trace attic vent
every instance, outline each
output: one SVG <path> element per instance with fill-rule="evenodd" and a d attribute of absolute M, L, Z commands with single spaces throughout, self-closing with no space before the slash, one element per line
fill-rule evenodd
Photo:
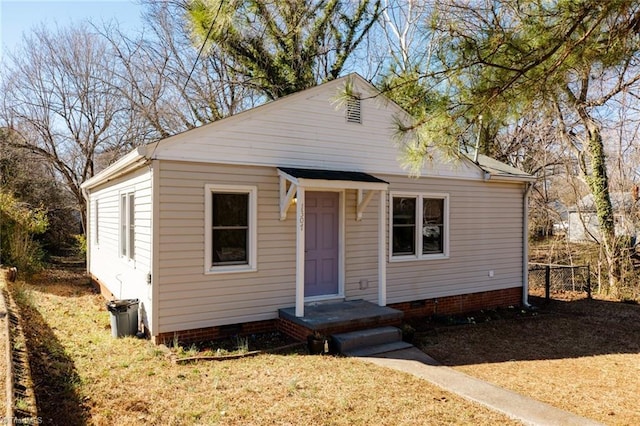
<path fill-rule="evenodd" d="M 361 99 L 358 97 L 350 97 L 347 102 L 346 115 L 346 121 L 350 123 L 355 123 L 362 124 L 361 107 Z"/>

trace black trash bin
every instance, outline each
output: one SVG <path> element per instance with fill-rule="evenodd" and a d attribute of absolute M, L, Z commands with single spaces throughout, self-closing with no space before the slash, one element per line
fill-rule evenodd
<path fill-rule="evenodd" d="M 138 309 L 139 299 L 123 299 L 121 300 L 113 300 L 107 303 L 107 308 L 110 313 L 110 317 L 112 336 L 118 338 L 118 337 L 135 336 L 138 330 Z"/>

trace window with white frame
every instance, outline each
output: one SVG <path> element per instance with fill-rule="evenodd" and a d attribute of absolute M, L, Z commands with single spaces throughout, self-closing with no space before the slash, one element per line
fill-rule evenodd
<path fill-rule="evenodd" d="M 120 196 L 120 255 L 129 260 L 134 260 L 135 254 L 135 196 L 133 192 L 122 192 Z"/>
<path fill-rule="evenodd" d="M 257 239 L 256 235 L 257 221 L 257 187 L 250 186 L 206 185 L 205 192 L 205 224 L 206 228 L 205 241 L 205 272 L 237 272 L 256 270 Z"/>
<path fill-rule="evenodd" d="M 390 250 L 392 260 L 400 260 L 431 259 L 448 257 L 448 194 L 413 193 L 409 194 L 391 193 L 390 214 L 391 218 L 390 237 L 391 245 Z"/>
<path fill-rule="evenodd" d="M 100 200 L 96 199 L 94 205 L 94 224 L 95 229 L 94 234 L 94 241 L 96 245 L 99 245 L 99 201 Z"/>

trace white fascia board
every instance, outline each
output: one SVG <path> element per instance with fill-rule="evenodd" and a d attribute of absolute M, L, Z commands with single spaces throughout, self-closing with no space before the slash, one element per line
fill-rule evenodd
<path fill-rule="evenodd" d="M 388 183 L 376 182 L 351 181 L 347 180 L 333 180 L 313 179 L 297 178 L 298 185 L 307 188 L 311 188 L 342 189 L 381 190 L 386 190 L 388 187 Z"/>
<path fill-rule="evenodd" d="M 486 180 L 489 180 L 495 182 L 521 183 L 531 182 L 535 182 L 537 180 L 536 176 L 528 175 L 516 176 L 518 175 L 509 176 L 498 174 L 493 174 L 488 172 L 490 178 Z"/>
<path fill-rule="evenodd" d="M 146 161 L 146 156 L 147 148 L 142 146 L 135 149 L 125 156 L 108 167 L 81 184 L 81 189 L 89 189 L 108 181 L 122 174 L 130 171 L 140 166 L 140 163 Z"/>

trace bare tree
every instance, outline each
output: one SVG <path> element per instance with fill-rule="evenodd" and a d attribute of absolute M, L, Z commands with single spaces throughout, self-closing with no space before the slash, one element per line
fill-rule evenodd
<path fill-rule="evenodd" d="M 398 73 L 407 73 L 419 69 L 424 71 L 429 70 L 432 56 L 434 52 L 433 45 L 437 43 L 436 36 L 430 29 L 429 22 L 433 12 L 433 0 L 383 0 L 383 7 L 380 22 L 380 31 L 384 35 L 385 57 L 381 57 L 379 61 L 387 64 Z"/>
<path fill-rule="evenodd" d="M 256 98 L 254 93 L 234 71 L 232 64 L 227 58 L 220 58 L 215 55 L 198 55 L 198 49 L 190 38 L 189 31 L 184 24 L 184 10 L 171 3 L 164 2 L 147 4 L 145 32 L 133 37 L 123 33 L 113 24 L 100 28 L 100 33 L 108 41 L 118 63 L 118 81 L 125 83 L 116 88 L 128 102 L 138 124 L 137 139 L 140 143 L 152 141 L 217 120 L 253 106 Z"/>
<path fill-rule="evenodd" d="M 33 209 L 42 209 L 46 214 L 49 226 L 46 231 L 38 240 L 49 254 L 61 254 L 68 253 L 76 241 L 72 236 L 81 232 L 76 203 L 70 193 L 66 191 L 63 184 L 54 178 L 54 173 L 50 164 L 39 155 L 23 149 L 12 146 L 12 140 L 20 137 L 7 129 L 0 128 L 0 191 L 11 194 L 16 200 Z"/>
<path fill-rule="evenodd" d="M 10 142 L 14 147 L 25 149 L 42 157 L 49 163 L 57 178 L 62 181 L 75 200 L 76 208 L 82 213 L 84 225 L 84 201 L 80 185 L 96 173 L 95 160 L 98 155 L 108 152 L 115 157 L 136 142 L 131 137 L 131 129 L 135 124 L 131 117 L 129 105 L 115 88 L 120 84 L 115 57 L 109 53 L 109 47 L 102 38 L 83 25 L 69 29 L 58 29 L 52 33 L 41 27 L 24 38 L 22 48 L 10 55 L 3 71 L 2 87 L 4 95 L 0 116 L 2 126 L 11 129 L 12 136 Z"/>

